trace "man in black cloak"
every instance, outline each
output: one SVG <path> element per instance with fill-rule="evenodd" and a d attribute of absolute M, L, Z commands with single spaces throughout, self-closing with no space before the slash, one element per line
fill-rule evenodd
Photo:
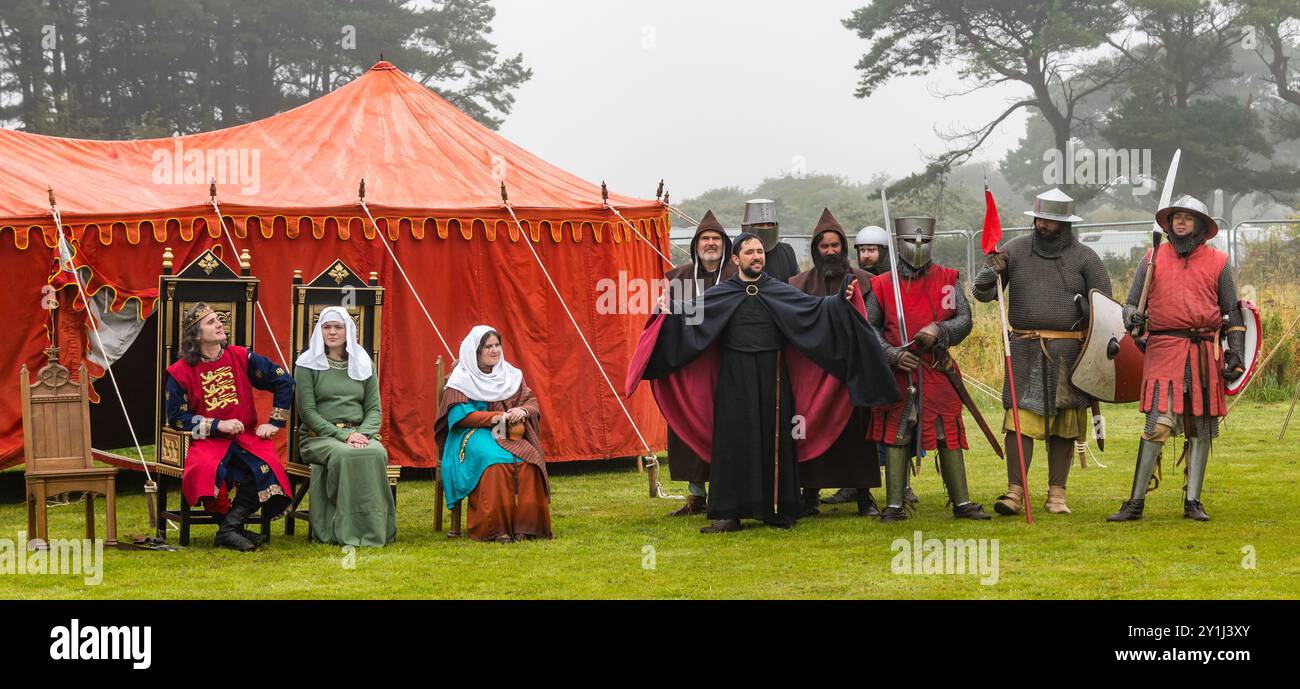
<path fill-rule="evenodd" d="M 816 298 L 764 273 L 765 256 L 761 239 L 746 232 L 733 243 L 733 259 L 740 273 L 706 292 L 690 305 L 673 304 L 669 313 L 653 316 L 641 338 L 629 368 L 625 392 L 630 396 L 641 379 L 652 380 L 656 398 L 673 431 L 711 463 L 711 488 L 707 511 L 714 524 L 700 530 L 705 534 L 738 531 L 744 518 L 755 519 L 780 528 L 791 528 L 801 513 L 796 458 L 809 452 L 812 457 L 824 453 L 842 432 L 842 425 L 827 421 L 843 412 L 836 404 L 846 398 L 856 408 L 895 402 L 900 397 L 877 336 L 865 320 L 860 287 L 847 277 L 838 294 Z M 693 326 L 681 313 L 693 314 Z M 828 376 L 835 384 L 823 384 Z"/>

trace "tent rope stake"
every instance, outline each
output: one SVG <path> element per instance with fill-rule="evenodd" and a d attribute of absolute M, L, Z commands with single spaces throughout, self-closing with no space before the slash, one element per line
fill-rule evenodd
<path fill-rule="evenodd" d="M 72 259 L 73 254 L 65 236 L 61 213 L 57 205 L 52 187 L 49 192 L 50 211 L 56 226 L 59 242 L 59 264 L 61 269 L 69 271 L 73 276 L 83 303 L 86 307 L 88 319 L 92 327 L 96 348 L 104 357 L 105 369 L 113 387 L 140 463 L 146 479 L 144 487 L 147 498 L 150 526 L 156 527 L 157 517 L 154 495 L 157 491 L 157 484 L 153 479 L 126 406 L 111 363 L 102 341 L 97 320 L 94 315 L 81 277 Z M 57 333 L 51 333 L 57 339 Z"/>
<path fill-rule="evenodd" d="M 380 239 L 403 280 L 406 284 L 429 323 L 450 357 L 454 360 L 457 356 L 449 346 L 430 314 L 419 294 L 409 278 L 401 263 L 397 258 L 384 234 L 379 228 L 364 199 L 364 179 L 360 187 L 360 192 L 358 203 L 366 214 L 376 234 Z"/>

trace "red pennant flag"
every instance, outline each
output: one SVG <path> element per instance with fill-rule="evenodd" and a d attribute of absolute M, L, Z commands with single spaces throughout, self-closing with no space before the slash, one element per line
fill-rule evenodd
<path fill-rule="evenodd" d="M 997 245 L 1002 237 L 1002 229 L 994 198 L 988 187 L 986 180 L 985 187 L 985 195 L 986 207 L 981 244 L 982 249 L 985 254 L 994 253 L 997 249 Z"/>

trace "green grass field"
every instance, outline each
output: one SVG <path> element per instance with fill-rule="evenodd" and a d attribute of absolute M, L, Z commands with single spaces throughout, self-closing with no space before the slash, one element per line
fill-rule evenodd
<path fill-rule="evenodd" d="M 914 482 L 921 501 L 917 518 L 890 526 L 859 517 L 847 506 L 826 510 L 788 532 L 752 525 L 736 535 L 705 536 L 697 533 L 705 518 L 665 518 L 680 502 L 647 498 L 645 479 L 626 463 L 606 463 L 600 468 L 565 466 L 555 468 L 553 506 L 556 540 L 505 546 L 450 539 L 432 530 L 434 490 L 430 481 L 403 481 L 399 494 L 398 543 L 382 549 L 358 549 L 351 569 L 342 548 L 306 542 L 304 531 L 288 539 L 277 521 L 273 543 L 256 553 L 241 554 L 212 547 L 213 527 L 196 527 L 194 544 L 180 552 L 106 551 L 102 584 L 87 587 L 79 575 L 0 575 L 5 598 L 845 598 L 1231 598 L 1294 598 L 1300 591 L 1300 495 L 1300 429 L 1293 429 L 1284 443 L 1275 439 L 1286 404 L 1241 404 L 1213 449 L 1204 501 L 1214 521 L 1198 524 L 1181 518 L 1181 475 L 1166 456 L 1166 483 L 1148 499 L 1146 518 L 1139 523 L 1106 524 L 1128 490 L 1140 418 L 1132 406 L 1107 408 L 1111 446 L 1101 458 L 1108 468 L 1073 469 L 1070 486 L 1071 517 L 1036 512 L 1035 525 L 1004 516 L 982 523 L 952 520 L 931 462 Z M 978 574 L 894 574 L 891 569 L 894 539 L 912 540 L 915 529 L 928 539 L 999 539 L 998 583 L 983 586 Z M 968 465 L 973 495 L 991 512 L 992 499 L 1004 489 L 1004 469 L 971 425 Z M 119 500 L 119 531 L 125 535 L 147 531 L 144 498 L 136 492 Z M 51 508 L 51 537 L 79 537 L 81 504 Z M 25 523 L 22 504 L 0 505 L 0 538 L 16 540 Z M 1034 505 L 1041 506 L 1045 491 L 1045 462 L 1035 462 L 1030 479 Z M 1244 549 L 1254 553 L 1255 568 L 1243 567 Z M 685 484 L 664 484 L 668 492 L 684 493 Z"/>

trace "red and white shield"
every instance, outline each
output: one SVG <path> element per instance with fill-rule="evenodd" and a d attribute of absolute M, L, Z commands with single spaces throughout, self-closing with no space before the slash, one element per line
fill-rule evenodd
<path fill-rule="evenodd" d="M 1082 392 L 1099 400 L 1111 403 L 1124 403 L 1136 401 L 1140 398 L 1144 357 L 1143 353 L 1125 329 L 1121 304 L 1094 288 L 1089 294 L 1089 327 L 1087 335 L 1070 375 L 1070 382 Z"/>
<path fill-rule="evenodd" d="M 1262 342 L 1262 328 L 1258 308 L 1248 300 L 1241 300 L 1238 305 L 1243 314 L 1246 329 L 1244 351 L 1239 353 L 1242 357 L 1245 373 L 1234 382 L 1225 382 L 1225 391 L 1227 395 L 1232 396 L 1244 389 L 1253 375 L 1258 364 L 1260 350 Z M 1223 331 L 1220 336 L 1222 349 L 1226 351 L 1228 347 L 1227 332 Z"/>

